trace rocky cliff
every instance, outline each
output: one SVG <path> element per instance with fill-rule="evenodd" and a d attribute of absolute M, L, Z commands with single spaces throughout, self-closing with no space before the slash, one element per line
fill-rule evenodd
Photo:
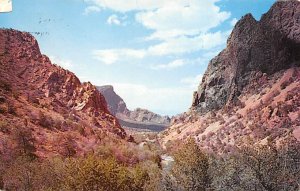
<path fill-rule="evenodd" d="M 120 96 L 115 93 L 113 86 L 109 85 L 105 85 L 107 86 L 97 86 L 97 88 L 105 98 L 107 102 L 109 111 L 114 115 L 121 114 L 125 114 L 125 115 L 129 114 L 129 111 L 127 107 L 125 102 L 124 101 Z"/>
<path fill-rule="evenodd" d="M 260 21 L 256 21 L 251 14 L 245 15 L 235 26 L 227 42 L 227 47 L 218 56 L 211 60 L 205 73 L 198 89 L 194 94 L 192 108 L 201 112 L 205 112 L 218 109 L 234 103 L 242 92 L 245 86 L 255 79 L 261 78 L 263 74 L 267 75 L 271 75 L 283 69 L 287 69 L 293 67 L 300 66 L 300 1 L 284 1 L 275 3 L 269 11 L 263 15 Z"/>
<path fill-rule="evenodd" d="M 108 108 L 110 112 L 116 116 L 119 119 L 122 126 L 141 130 L 143 129 L 156 131 L 160 131 L 166 128 L 170 123 L 170 118 L 167 116 L 162 116 L 145 109 L 137 108 L 135 110 L 131 111 L 127 108 L 126 104 L 122 98 L 118 95 L 116 93 L 111 85 L 108 85 L 104 86 L 99 86 L 97 87 L 99 91 L 103 94 L 108 104 Z"/>
<path fill-rule="evenodd" d="M 96 134 L 116 136 L 120 138 L 125 138 L 126 134 L 115 117 L 108 111 L 106 102 L 104 96 L 90 83 L 81 83 L 74 74 L 51 63 L 48 57 L 41 54 L 37 41 L 29 33 L 12 30 L 0 29 L 0 98 L 1 96 L 0 109 L 1 128 L 0 136 L 2 140 L 0 144 L 0 151 L 4 141 L 9 143 L 13 129 L 23 127 L 30 131 L 34 134 L 38 148 L 37 155 L 59 154 L 62 149 L 59 144 L 55 147 L 53 142 L 59 143 L 58 139 L 64 139 L 65 136 L 73 136 L 74 147 L 80 154 L 91 148 L 97 141 Z"/>
<path fill-rule="evenodd" d="M 246 15 L 237 23 L 228 39 L 226 48 L 210 62 L 197 91 L 195 92 L 192 107 L 188 112 L 175 118 L 173 125 L 159 135 L 162 145 L 167 147 L 169 142 L 180 141 L 189 137 L 194 137 L 200 146 L 213 152 L 227 153 L 240 146 L 252 144 L 266 144 L 273 141 L 278 145 L 287 138 L 300 141 L 300 1 L 277 1 L 267 13 L 263 15 L 260 21 L 256 21 L 250 13 Z"/>

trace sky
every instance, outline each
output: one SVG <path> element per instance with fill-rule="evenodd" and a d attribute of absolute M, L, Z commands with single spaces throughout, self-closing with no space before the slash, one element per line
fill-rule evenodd
<path fill-rule="evenodd" d="M 28 32 L 35 36 L 38 41 L 42 53 L 48 56 L 52 62 L 75 73 L 82 82 L 89 81 L 98 86 L 105 85 L 113 85 L 115 90 L 125 101 L 129 109 L 145 108 L 162 115 L 173 115 L 187 111 L 191 105 L 193 92 L 197 90 L 199 84 L 210 60 L 226 47 L 226 41 L 236 23 L 243 15 L 250 13 L 258 20 L 271 6 L 276 0 L 25 0 L 12 0 L 13 6 L 13 11 L 9 13 L 0 13 L 0 28 L 11 28 Z"/>

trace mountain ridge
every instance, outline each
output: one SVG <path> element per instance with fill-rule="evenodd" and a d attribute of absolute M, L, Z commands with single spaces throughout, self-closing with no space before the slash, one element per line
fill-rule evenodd
<path fill-rule="evenodd" d="M 115 92 L 113 86 L 109 85 L 104 85 L 106 86 L 97 86 L 97 88 L 104 96 L 107 101 L 109 111 L 119 119 L 122 126 L 131 128 L 132 129 L 140 130 L 144 129 L 146 130 L 161 131 L 165 129 L 170 123 L 170 118 L 167 116 L 161 116 L 146 109 L 138 108 L 137 108 L 132 111 L 127 108 L 126 104 L 122 98 Z"/>

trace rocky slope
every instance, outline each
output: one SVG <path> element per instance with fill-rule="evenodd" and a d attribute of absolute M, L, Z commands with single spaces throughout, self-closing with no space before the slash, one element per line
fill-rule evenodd
<path fill-rule="evenodd" d="M 217 56 L 211 60 L 201 82 L 198 89 L 194 94 L 192 106 L 189 112 L 177 119 L 171 127 L 160 135 L 162 144 L 166 146 L 169 141 L 184 139 L 189 136 L 194 136 L 203 148 L 226 153 L 236 146 L 252 143 L 265 143 L 269 141 L 278 141 L 288 136 L 293 136 L 300 141 L 300 1 L 277 1 L 267 13 L 263 15 L 260 21 L 256 21 L 251 14 L 245 15 L 235 26 L 227 42 L 227 47 Z"/>
<path fill-rule="evenodd" d="M 269 12 L 262 16 L 261 21 L 256 21 L 251 14 L 245 15 L 235 26 L 227 42 L 227 48 L 221 52 L 218 56 L 211 60 L 205 73 L 197 92 L 194 93 L 193 108 L 201 112 L 211 111 L 209 110 L 219 109 L 226 105 L 234 103 L 243 90 L 245 86 L 254 80 L 260 77 L 258 73 L 267 75 L 271 75 L 281 70 L 289 68 L 293 66 L 300 66 L 300 23 L 299 19 L 300 15 L 300 5 L 299 1 L 290 1 L 286 2 L 276 2 Z"/>
<path fill-rule="evenodd" d="M 132 111 L 131 111 L 127 108 L 126 104 L 122 98 L 118 95 L 116 93 L 111 85 L 107 85 L 105 86 L 98 86 L 97 88 L 104 96 L 107 102 L 109 111 L 119 119 L 120 123 L 123 127 L 125 127 L 137 130 L 141 130 L 160 131 L 164 130 L 169 124 L 171 119 L 167 116 L 161 116 L 150 111 L 145 109 L 138 108 Z"/>
<path fill-rule="evenodd" d="M 27 33 L 14 30 L 0 29 L 0 36 L 0 135 L 1 139 L 0 144 L 0 151 L 3 153 L 8 144 L 14 146 L 13 132 L 22 128 L 29 133 L 33 134 L 34 143 L 37 147 L 36 154 L 40 156 L 63 154 L 64 150 L 64 143 L 72 147 L 77 154 L 82 154 L 91 149 L 100 141 L 99 137 L 107 136 L 118 137 L 123 139 L 127 137 L 125 132 L 121 127 L 117 119 L 109 113 L 105 99 L 91 83 L 81 83 L 74 74 L 51 63 L 47 56 L 41 54 L 39 48 L 38 44 L 34 37 Z"/>

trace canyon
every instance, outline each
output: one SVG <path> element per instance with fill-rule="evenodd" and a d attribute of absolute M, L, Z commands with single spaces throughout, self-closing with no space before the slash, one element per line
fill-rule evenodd
<path fill-rule="evenodd" d="M 108 105 L 108 109 L 113 115 L 117 117 L 122 127 L 129 130 L 138 131 L 151 131 L 158 132 L 163 130 L 169 126 L 171 119 L 167 116 L 161 116 L 150 111 L 146 109 L 137 108 L 131 111 L 127 108 L 126 104 L 122 98 L 115 93 L 113 86 L 109 85 L 104 86 L 98 86 L 97 88 L 101 94 L 105 97 Z"/>

